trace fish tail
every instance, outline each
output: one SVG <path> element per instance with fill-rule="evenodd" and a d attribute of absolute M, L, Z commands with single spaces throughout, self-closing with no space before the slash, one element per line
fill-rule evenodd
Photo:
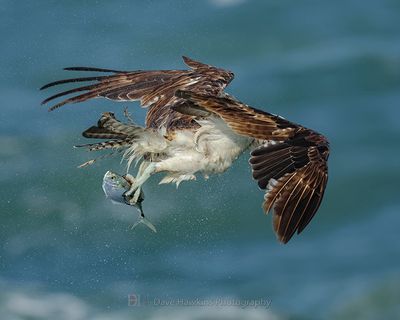
<path fill-rule="evenodd" d="M 157 233 L 157 231 L 155 227 L 149 220 L 144 217 L 140 217 L 137 222 L 134 223 L 131 227 L 131 229 L 133 229 L 137 227 L 141 223 L 145 225 L 155 233 Z"/>

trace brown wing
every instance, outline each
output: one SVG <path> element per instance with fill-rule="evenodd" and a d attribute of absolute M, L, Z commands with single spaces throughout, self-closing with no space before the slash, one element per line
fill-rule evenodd
<path fill-rule="evenodd" d="M 191 70 L 127 71 L 81 67 L 64 68 L 67 70 L 76 71 L 109 72 L 114 74 L 109 75 L 66 79 L 49 83 L 40 89 L 46 89 L 53 86 L 69 83 L 82 82 L 93 82 L 90 84 L 58 93 L 44 100 L 41 104 L 46 104 L 55 99 L 69 95 L 71 96 L 51 106 L 50 111 L 69 103 L 78 103 L 94 98 L 102 97 L 118 101 L 131 101 L 140 100 L 141 105 L 149 107 L 146 119 L 146 126 L 157 128 L 163 125 L 167 128 L 197 125 L 191 116 L 183 115 L 170 109 L 170 106 L 180 102 L 178 98 L 174 96 L 174 92 L 180 88 L 211 95 L 218 95 L 234 77 L 232 72 L 221 69 L 183 57 L 185 63 L 189 66 Z"/>
<path fill-rule="evenodd" d="M 185 103 L 175 107 L 178 111 L 189 114 L 206 117 L 212 114 L 219 116 L 237 133 L 257 139 L 261 146 L 254 150 L 249 161 L 253 172 L 253 178 L 257 181 L 260 188 L 266 190 L 263 207 L 265 212 L 269 212 L 273 208 L 274 214 L 273 223 L 275 231 L 280 241 L 287 243 L 296 231 L 300 233 L 307 225 L 315 214 L 321 202 L 327 182 L 328 173 L 327 164 L 329 153 L 329 144 L 325 137 L 313 131 L 266 112 L 252 108 L 226 95 L 221 97 L 200 95 L 196 93 L 179 91 L 175 93 L 180 97 L 186 99 Z"/>
<path fill-rule="evenodd" d="M 177 90 L 176 95 L 184 100 L 183 104 L 173 106 L 174 109 L 187 114 L 198 114 L 206 112 L 215 114 L 222 118 L 233 130 L 242 135 L 249 136 L 257 139 L 266 140 L 284 140 L 292 136 L 298 126 L 280 117 L 248 106 L 227 95 L 219 96 L 211 96 L 188 91 Z"/>
<path fill-rule="evenodd" d="M 280 241 L 287 243 L 296 231 L 300 233 L 313 218 L 321 202 L 327 182 L 328 174 L 327 161 L 329 154 L 328 143 L 313 131 L 306 129 L 300 129 L 293 138 L 288 139 L 284 142 L 269 146 L 262 146 L 254 150 L 251 155 L 250 162 L 253 172 L 253 176 L 258 182 L 260 188 L 267 189 L 263 206 L 265 212 L 269 212 L 273 207 L 274 213 L 274 229 Z"/>

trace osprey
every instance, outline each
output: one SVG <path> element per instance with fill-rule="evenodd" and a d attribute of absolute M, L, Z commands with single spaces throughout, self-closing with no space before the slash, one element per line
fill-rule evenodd
<path fill-rule="evenodd" d="M 109 149 L 114 152 L 123 151 L 123 156 L 128 162 L 128 170 L 132 161 L 140 161 L 137 177 L 125 195 L 126 200 L 134 204 L 138 199 L 143 184 L 152 174 L 166 173 L 160 183 L 176 183 L 197 178 L 195 174 L 200 173 L 207 177 L 211 174 L 224 172 L 247 149 L 251 150 L 249 163 L 252 169 L 252 175 L 261 189 L 265 190 L 263 209 L 267 213 L 273 209 L 273 226 L 279 240 L 284 243 L 288 242 L 295 232 L 301 233 L 316 213 L 322 200 L 328 177 L 327 161 L 329 156 L 329 143 L 323 135 L 273 114 L 250 107 L 223 91 L 235 76 L 232 72 L 182 57 L 189 70 L 123 71 L 86 67 L 71 67 L 64 70 L 100 72 L 109 74 L 56 81 L 41 87 L 45 89 L 56 85 L 79 82 L 92 82 L 87 85 L 77 87 L 54 95 L 41 102 L 45 104 L 57 98 L 72 94 L 69 98 L 51 106 L 49 110 L 54 110 L 68 103 L 76 103 L 99 97 L 117 101 L 140 101 L 141 107 L 147 107 L 145 127 L 135 124 L 128 115 L 126 123 L 118 121 L 112 112 L 103 113 L 97 124 L 82 132 L 85 138 L 107 139 L 106 141 L 83 145 L 91 151 Z M 83 165 L 94 163 L 95 159 Z"/>

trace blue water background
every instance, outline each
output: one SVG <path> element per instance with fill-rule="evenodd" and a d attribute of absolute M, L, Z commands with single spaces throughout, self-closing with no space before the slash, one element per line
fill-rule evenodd
<path fill-rule="evenodd" d="M 0 7 L 1 44 L 0 75 L 1 116 L 0 133 L 1 192 L 0 203 L 0 307 L 1 319 L 292 319 L 393 319 L 400 315 L 400 187 L 400 2 L 395 0 L 281 1 L 231 0 L 189 1 L 3 1 Z M 136 215 L 127 207 L 114 205 L 105 199 L 101 189 L 101 179 L 106 170 L 124 171 L 119 159 L 107 159 L 83 170 L 75 167 L 93 156 L 83 150 L 73 150 L 72 145 L 86 142 L 80 133 L 95 122 L 103 111 L 114 111 L 120 118 L 127 105 L 137 123 L 143 123 L 146 112 L 135 103 L 117 103 L 105 100 L 92 101 L 48 113 L 39 102 L 55 91 L 39 92 L 38 88 L 48 82 L 72 76 L 62 67 L 85 65 L 126 70 L 183 68 L 182 54 L 234 71 L 237 76 L 227 91 L 248 104 L 285 117 L 325 134 L 331 142 L 330 177 L 324 201 L 317 215 L 302 235 L 295 236 L 287 246 L 277 242 L 271 228 L 271 217 L 262 213 L 263 194 L 251 179 L 246 153 L 225 174 L 182 184 L 179 188 L 158 184 L 160 177 L 154 176 L 145 187 L 145 211 L 158 230 L 157 235 L 144 228 L 128 229 Z M 270 299 L 270 308 L 223 306 L 172 307 L 128 306 L 128 294 L 151 299 Z"/>

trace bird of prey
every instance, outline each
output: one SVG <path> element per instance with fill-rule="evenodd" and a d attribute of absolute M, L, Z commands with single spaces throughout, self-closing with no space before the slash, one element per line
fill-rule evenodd
<path fill-rule="evenodd" d="M 109 149 L 114 152 L 122 151 L 129 167 L 133 160 L 140 163 L 136 179 L 124 196 L 132 203 L 137 201 L 142 185 L 152 174 L 166 173 L 160 183 L 176 183 L 197 178 L 195 174 L 209 175 L 226 171 L 240 154 L 250 148 L 250 164 L 253 177 L 265 192 L 263 208 L 266 213 L 273 210 L 273 226 L 278 239 L 286 244 L 296 232 L 300 234 L 314 216 L 320 205 L 327 184 L 328 172 L 329 143 L 325 137 L 317 132 L 275 115 L 246 105 L 224 91 L 225 87 L 234 79 L 232 72 L 183 57 L 188 70 L 124 71 L 86 67 L 71 67 L 64 70 L 88 72 L 97 72 L 96 76 L 66 79 L 46 84 L 42 89 L 64 84 L 85 82 L 89 84 L 58 93 L 44 100 L 42 105 L 61 97 L 65 99 L 51 106 L 49 110 L 54 110 L 68 103 L 76 103 L 101 97 L 116 101 L 139 101 L 142 107 L 148 108 L 144 127 L 136 124 L 128 117 L 128 121 L 122 123 L 110 112 L 103 113 L 97 124 L 83 132 L 83 137 L 107 140 L 85 145 L 90 150 L 100 150 Z"/>

